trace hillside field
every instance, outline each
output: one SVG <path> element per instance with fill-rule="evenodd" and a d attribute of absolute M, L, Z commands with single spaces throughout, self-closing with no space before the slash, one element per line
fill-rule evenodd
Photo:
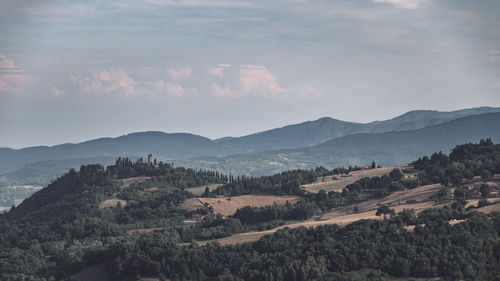
<path fill-rule="evenodd" d="M 307 191 L 316 193 L 320 190 L 325 190 L 326 192 L 333 191 L 340 191 L 346 186 L 366 177 L 371 177 L 387 175 L 395 168 L 404 169 L 409 167 L 387 167 L 355 171 L 351 172 L 347 175 L 338 175 L 322 177 L 318 178 L 316 182 L 300 186 Z M 413 176 L 407 174 L 404 176 Z"/>
<path fill-rule="evenodd" d="M 208 198 L 191 198 L 180 204 L 179 207 L 190 211 L 200 208 L 204 208 L 204 204 L 206 203 L 214 208 L 213 213 L 215 214 L 219 213 L 225 216 L 233 215 L 238 209 L 247 206 L 258 207 L 262 207 L 275 204 L 280 205 L 284 205 L 287 201 L 292 204 L 299 201 L 301 197 L 295 196 L 291 196 L 255 195 L 241 195 L 243 196 Z"/>

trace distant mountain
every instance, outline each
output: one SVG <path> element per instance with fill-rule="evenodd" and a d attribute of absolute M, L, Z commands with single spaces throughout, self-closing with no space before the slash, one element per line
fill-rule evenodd
<path fill-rule="evenodd" d="M 377 133 L 418 129 L 443 123 L 461 117 L 496 112 L 500 112 L 500 108 L 481 107 L 479 108 L 466 109 L 448 112 L 444 112 L 429 110 L 421 110 L 411 111 L 392 119 L 383 121 L 377 121 L 365 124 L 342 121 L 327 117 L 312 121 L 287 126 L 236 138 L 225 138 L 214 141 L 217 143 L 224 146 L 224 150 L 229 154 L 239 154 L 273 150 L 307 147 L 316 145 L 338 137 L 362 133 Z"/>
<path fill-rule="evenodd" d="M 478 115 L 463 117 L 441 124 L 414 130 L 369 134 L 365 133 L 352 135 L 336 138 L 315 146 L 290 150 L 284 150 L 270 151 L 246 155 L 239 155 L 220 158 L 206 157 L 181 161 L 177 161 L 178 165 L 219 170 L 228 173 L 252 175 L 260 175 L 271 174 L 286 170 L 299 168 L 308 169 L 321 165 L 331 168 L 342 166 L 368 164 L 373 160 L 384 166 L 406 164 L 422 155 L 430 154 L 435 151 L 447 152 L 457 144 L 472 142 L 477 142 L 482 138 L 490 138 L 495 142 L 500 141 L 500 113 L 489 113 Z"/>
<path fill-rule="evenodd" d="M 312 147 L 330 140 L 362 133 L 376 133 L 418 129 L 447 122 L 451 120 L 465 116 L 470 116 L 492 112 L 500 112 L 500 108 L 481 107 L 448 112 L 442 112 L 426 110 L 412 111 L 392 119 L 383 121 L 377 121 L 365 124 L 349 122 L 333 119 L 328 117 L 253 134 L 241 137 L 229 137 L 213 140 L 204 137 L 186 133 L 141 132 L 126 135 L 115 138 L 102 138 L 75 144 L 63 144 L 50 147 L 46 146 L 32 147 L 21 149 L 0 148 L 0 184 L 15 181 L 23 184 L 23 179 L 19 175 L 32 182 L 36 182 L 38 178 L 47 179 L 61 174 L 69 168 L 68 161 L 74 166 L 95 163 L 89 162 L 91 158 L 102 157 L 109 159 L 119 156 L 129 156 L 134 158 L 153 153 L 157 159 L 167 161 L 203 157 L 223 157 L 242 154 L 251 154 L 266 151 Z M 267 166 L 263 165 L 259 173 L 272 173 L 263 171 Z M 56 167 L 60 167 L 60 172 L 55 171 Z M 67 163 L 55 163 L 63 160 Z M 253 155 L 248 157 L 254 159 Z"/>

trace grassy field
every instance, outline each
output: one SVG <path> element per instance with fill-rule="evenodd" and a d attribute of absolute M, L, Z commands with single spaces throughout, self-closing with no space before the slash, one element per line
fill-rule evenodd
<path fill-rule="evenodd" d="M 323 188 L 326 192 L 333 191 L 340 191 L 346 186 L 366 177 L 371 177 L 387 175 L 394 169 L 397 168 L 403 169 L 409 167 L 383 167 L 385 168 L 380 168 L 350 172 L 348 175 L 339 175 L 322 177 L 318 178 L 316 182 L 300 186 L 307 191 L 316 193 Z M 412 176 L 414 175 L 405 174 L 405 176 Z"/>
<path fill-rule="evenodd" d="M 205 191 L 206 187 L 208 187 L 210 191 L 211 191 L 223 185 L 224 184 L 210 184 L 208 185 L 204 185 L 195 187 L 187 188 L 185 189 L 188 191 L 189 191 L 195 195 L 198 196 L 202 195 Z"/>
<path fill-rule="evenodd" d="M 205 203 L 214 208 L 214 214 L 220 213 L 224 216 L 233 215 L 237 209 L 247 206 L 257 207 L 261 207 L 275 204 L 280 205 L 284 205 L 287 201 L 291 203 L 295 203 L 299 201 L 300 197 L 294 196 L 284 196 L 262 195 L 241 195 L 243 196 L 208 198 L 189 198 L 178 207 L 191 211 L 199 208 L 203 208 Z"/>
<path fill-rule="evenodd" d="M 116 207 L 119 201 L 123 208 L 127 203 L 125 200 L 123 200 L 115 198 L 111 198 L 104 201 L 99 204 L 99 208 L 101 208 Z"/>

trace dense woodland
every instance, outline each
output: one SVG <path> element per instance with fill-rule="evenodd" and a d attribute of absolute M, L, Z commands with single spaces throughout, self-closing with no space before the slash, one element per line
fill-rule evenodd
<path fill-rule="evenodd" d="M 320 192 L 316 194 L 304 192 L 299 185 L 314 182 L 318 177 L 349 172 L 356 168 L 297 170 L 264 177 L 239 177 L 211 171 L 187 169 L 160 162 L 156 165 L 119 161 L 113 166 L 89 165 L 70 171 L 5 214 L 0 215 L 0 280 L 57 280 L 65 278 L 90 265 L 104 263 L 110 275 L 116 278 L 153 274 L 177 280 L 347 280 L 343 278 L 381 280 L 386 276 L 440 277 L 445 279 L 488 280 L 500 279 L 499 265 L 500 241 L 500 215 L 495 213 L 488 216 L 463 208 L 469 194 L 460 186 L 469 183 L 474 176 L 488 177 L 500 173 L 500 145 L 483 139 L 479 144 L 458 145 L 449 155 L 440 152 L 420 159 L 412 163 L 419 175 L 417 179 L 404 179 L 401 171 L 396 169 L 386 176 L 362 179 L 348 186 L 341 192 Z M 195 243 L 185 246 L 181 243 L 218 238 L 241 232 L 269 229 L 292 221 L 303 220 L 337 207 L 385 196 L 394 191 L 439 182 L 454 188 L 453 196 L 447 187 L 440 196 L 448 198 L 449 207 L 421 212 L 418 217 L 409 209 L 397 215 L 385 205 L 380 208 L 380 215 L 389 215 L 385 221 L 362 221 L 345 227 L 327 226 L 310 229 L 285 229 L 254 243 L 223 247 L 214 242 L 201 248 Z M 303 198 L 297 203 L 257 208 L 247 207 L 241 208 L 232 216 L 225 218 L 204 207 L 191 212 L 176 207 L 179 203 L 194 196 L 189 189 L 210 184 L 223 184 L 211 192 L 208 188 L 202 196 L 211 197 L 219 195 L 232 196 L 247 194 L 299 195 Z M 125 207 L 120 204 L 113 208 L 98 208 L 100 203 L 111 197 L 127 201 Z M 191 217 L 195 213 L 205 216 L 204 221 L 192 227 L 181 226 L 182 221 Z M 128 235 L 128 229 L 162 227 L 162 231 L 139 235 Z M 149 177 L 122 190 L 122 179 L 136 176 Z M 451 219 L 468 219 L 463 223 L 451 226 L 446 222 Z M 482 187 L 481 193 L 485 199 L 489 192 L 488 187 Z M 405 230 L 406 225 L 417 225 L 412 233 Z M 154 187 L 155 192 L 147 192 Z"/>

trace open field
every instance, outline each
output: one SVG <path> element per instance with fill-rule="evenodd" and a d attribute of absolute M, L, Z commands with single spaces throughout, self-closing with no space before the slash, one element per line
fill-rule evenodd
<path fill-rule="evenodd" d="M 397 212 L 407 209 L 414 209 L 417 213 L 426 209 L 433 208 L 438 208 L 444 206 L 444 204 L 437 205 L 429 199 L 431 196 L 438 192 L 441 187 L 438 183 L 421 187 L 406 191 L 402 191 L 396 192 L 384 198 L 368 200 L 364 202 L 346 207 L 337 208 L 325 214 L 318 220 L 311 219 L 303 222 L 291 224 L 264 231 L 236 234 L 226 238 L 216 239 L 220 244 L 225 245 L 237 244 L 242 243 L 258 241 L 262 236 L 273 233 L 280 229 L 287 227 L 291 228 L 304 227 L 313 227 L 330 224 L 346 225 L 359 220 L 366 219 L 381 219 L 383 218 L 375 215 L 376 211 L 380 204 L 384 204 L 388 205 Z M 355 213 L 352 211 L 354 206 L 358 206 L 359 211 Z M 211 241 L 198 242 L 200 245 L 204 245 Z M 402 205 L 399 205 L 399 198 L 401 198 Z M 406 203 L 409 199 L 412 203 Z"/>
<path fill-rule="evenodd" d="M 383 167 L 385 168 L 380 168 L 365 170 L 355 171 L 351 172 L 347 175 L 338 175 L 322 177 L 318 178 L 316 182 L 300 186 L 306 190 L 306 191 L 316 193 L 323 188 L 326 192 L 333 191 L 340 191 L 346 186 L 366 177 L 371 177 L 387 175 L 394 169 L 397 168 L 403 169 L 409 167 Z M 405 176 L 409 176 L 406 173 Z"/>
<path fill-rule="evenodd" d="M 477 211 L 488 214 L 488 213 L 495 212 L 500 212 L 500 203 L 495 203 L 497 204 L 490 205 L 480 208 L 477 209 Z M 500 200 L 497 200 L 497 202 L 500 201 Z M 492 202 L 491 200 L 490 202 Z"/>
<path fill-rule="evenodd" d="M 120 186 L 120 189 L 123 189 L 128 187 L 132 184 L 137 182 L 146 180 L 151 178 L 152 177 L 148 177 L 142 176 L 144 177 L 133 177 L 125 179 L 122 180 L 122 186 Z"/>
<path fill-rule="evenodd" d="M 387 205 L 394 209 L 397 212 L 401 211 L 405 208 L 413 208 L 417 212 L 431 207 L 435 204 L 430 199 L 430 197 L 437 193 L 443 186 L 439 184 L 432 184 L 413 189 L 402 191 L 397 191 L 392 193 L 384 198 L 368 200 L 360 203 L 338 208 L 330 212 L 323 215 L 322 218 L 325 219 L 333 218 L 353 212 L 354 207 L 358 207 L 358 212 L 360 213 L 377 209 L 381 205 Z"/>
<path fill-rule="evenodd" d="M 237 209 L 247 206 L 260 207 L 276 204 L 280 205 L 284 205 L 287 201 L 291 203 L 295 203 L 299 201 L 301 197 L 293 196 L 284 196 L 262 195 L 241 195 L 243 196 L 208 198 L 191 198 L 180 204 L 179 207 L 190 211 L 200 208 L 203 208 L 205 203 L 213 207 L 215 214 L 219 213 L 225 216 L 233 215 Z"/>
<path fill-rule="evenodd" d="M 99 204 L 99 208 L 101 208 L 116 207 L 120 201 L 120 205 L 121 204 L 123 208 L 127 203 L 125 200 L 118 199 L 116 198 L 111 198 L 113 199 L 108 199 L 104 201 Z"/>
<path fill-rule="evenodd" d="M 138 233 L 147 233 L 162 230 L 166 229 L 163 227 L 158 227 L 156 228 L 150 228 L 132 229 L 127 231 L 127 234 L 132 235 Z"/>
<path fill-rule="evenodd" d="M 197 196 L 198 196 L 202 195 L 205 191 L 206 187 L 208 187 L 210 191 L 211 191 L 223 185 L 224 184 L 208 184 L 210 185 L 205 185 L 194 187 L 184 189 L 192 193 Z"/>

